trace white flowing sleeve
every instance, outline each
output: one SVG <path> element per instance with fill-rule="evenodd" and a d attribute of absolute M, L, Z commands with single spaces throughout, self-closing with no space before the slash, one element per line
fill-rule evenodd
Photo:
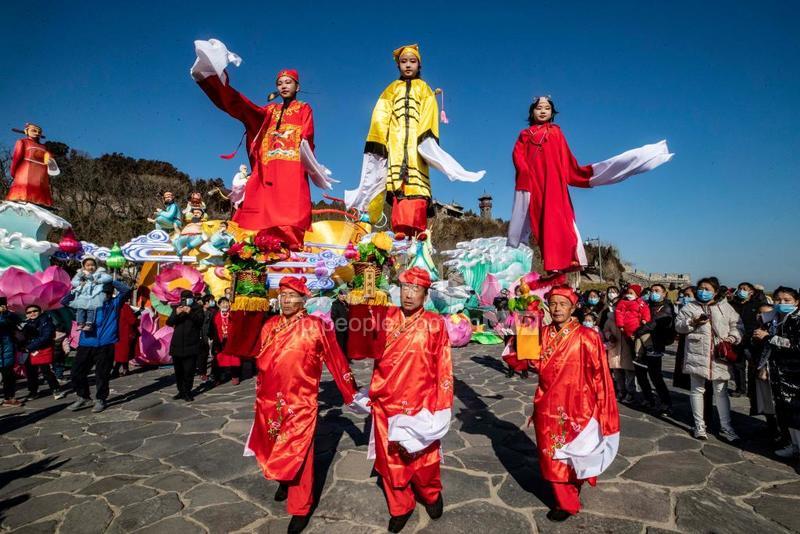
<path fill-rule="evenodd" d="M 477 182 L 485 175 L 485 171 L 471 172 L 466 170 L 448 153 L 441 148 L 434 138 L 428 137 L 418 147 L 418 153 L 432 166 L 447 176 L 450 181 Z"/>
<path fill-rule="evenodd" d="M 393 416 L 388 418 L 389 441 L 398 442 L 410 453 L 421 451 L 434 442 L 443 438 L 448 433 L 451 417 L 451 409 L 440 410 L 433 413 L 424 408 L 413 416 L 403 414 Z"/>
<path fill-rule="evenodd" d="M 345 203 L 348 209 L 355 208 L 360 211 L 365 211 L 372 200 L 376 198 L 386 188 L 387 168 L 387 158 L 370 153 L 365 153 L 363 159 L 360 183 L 357 189 L 345 191 Z"/>
<path fill-rule="evenodd" d="M 55 159 L 51 157 L 47 162 L 47 171 L 49 176 L 55 177 L 60 175 L 60 170 Z"/>
<path fill-rule="evenodd" d="M 668 162 L 673 156 L 669 151 L 666 140 L 630 150 L 601 162 L 592 164 L 593 174 L 589 181 L 590 187 L 594 187 L 619 183 L 634 175 L 652 170 L 664 163 Z"/>
<path fill-rule="evenodd" d="M 561 448 L 556 450 L 553 458 L 561 461 L 574 468 L 577 479 L 585 479 L 598 476 L 604 472 L 612 463 L 618 451 L 620 434 L 618 432 L 610 435 L 604 436 L 596 418 L 592 417 L 584 429 L 571 441 Z"/>
<path fill-rule="evenodd" d="M 190 74 L 195 81 L 200 81 L 210 76 L 214 75 L 218 76 L 223 83 L 227 84 L 227 75 L 224 70 L 230 62 L 238 67 L 242 61 L 241 57 L 234 53 L 229 51 L 224 43 L 216 39 L 209 39 L 208 41 L 202 40 L 194 40 L 195 50 L 197 58 L 190 70 Z"/>
<path fill-rule="evenodd" d="M 340 183 L 331 177 L 331 171 L 318 162 L 307 140 L 303 139 L 300 145 L 300 159 L 306 171 L 314 184 L 321 189 L 326 190 L 332 189 L 334 183 Z"/>
<path fill-rule="evenodd" d="M 357 414 L 367 414 L 371 413 L 371 407 L 369 403 L 370 401 L 368 394 L 368 388 L 365 387 L 358 391 L 354 397 L 350 405 L 348 405 L 348 409 Z"/>

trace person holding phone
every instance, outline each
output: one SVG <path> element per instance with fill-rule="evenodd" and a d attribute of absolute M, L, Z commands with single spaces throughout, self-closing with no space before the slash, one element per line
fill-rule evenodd
<path fill-rule="evenodd" d="M 695 301 L 689 302 L 682 307 L 676 319 L 675 328 L 678 333 L 686 334 L 684 361 L 684 372 L 690 375 L 690 399 L 695 426 L 692 433 L 696 439 L 707 440 L 703 398 L 706 388 L 706 380 L 710 381 L 713 390 L 721 427 L 720 437 L 730 442 L 740 439 L 731 426 L 730 403 L 727 384 L 731 377 L 731 362 L 718 356 L 720 346 L 724 341 L 736 346 L 742 341 L 743 327 L 740 317 L 729 303 L 716 277 L 706 277 L 698 282 Z"/>
<path fill-rule="evenodd" d="M 193 380 L 197 362 L 197 355 L 201 348 L 201 340 L 204 317 L 203 308 L 190 290 L 182 290 L 180 297 L 180 301 L 174 308 L 166 324 L 174 329 L 170 349 L 178 393 L 172 398 L 176 400 L 182 399 L 189 403 L 194 400 L 192 393 Z"/>

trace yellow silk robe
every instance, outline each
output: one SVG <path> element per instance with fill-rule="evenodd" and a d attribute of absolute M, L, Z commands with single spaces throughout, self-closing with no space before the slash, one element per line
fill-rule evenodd
<path fill-rule="evenodd" d="M 397 197 L 416 197 L 431 198 L 431 192 L 428 163 L 417 153 L 417 146 L 428 137 L 434 137 L 438 144 L 438 107 L 434 92 L 423 80 L 417 78 L 409 80 L 400 79 L 393 82 L 383 91 L 373 111 L 370 128 L 364 152 L 377 154 L 388 158 L 388 166 L 386 190 Z"/>

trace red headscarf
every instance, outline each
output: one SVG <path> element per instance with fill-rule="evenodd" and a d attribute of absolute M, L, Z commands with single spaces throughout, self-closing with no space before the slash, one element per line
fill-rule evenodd
<path fill-rule="evenodd" d="M 561 296 L 566 298 L 570 300 L 573 305 L 577 304 L 578 300 L 578 296 L 573 289 L 565 285 L 563 285 L 554 287 L 545 295 L 548 302 L 552 296 Z"/>
<path fill-rule="evenodd" d="M 299 75 L 296 69 L 283 69 L 278 73 L 276 77 L 276 82 L 280 78 L 284 76 L 289 77 L 299 84 Z"/>
<path fill-rule="evenodd" d="M 288 276 L 288 275 L 281 278 L 279 282 L 279 289 L 288 289 L 296 292 L 302 295 L 309 296 L 312 294 L 306 285 L 306 278 L 302 277 Z"/>
<path fill-rule="evenodd" d="M 426 288 L 431 287 L 431 282 L 430 273 L 419 267 L 414 267 L 407 270 L 400 274 L 399 278 L 401 283 L 411 284 Z"/>

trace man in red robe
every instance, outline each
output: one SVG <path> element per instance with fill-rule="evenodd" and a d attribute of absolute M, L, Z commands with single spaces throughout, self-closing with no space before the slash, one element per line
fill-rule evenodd
<path fill-rule="evenodd" d="M 439 441 L 449 430 L 453 400 L 453 378 L 450 341 L 442 316 L 422 309 L 432 280 L 428 272 L 418 266 L 401 273 L 401 307 L 389 308 L 385 321 L 386 345 L 382 355 L 376 360 L 369 392 L 373 418 L 373 425 L 367 457 L 375 460 L 375 469 L 380 476 L 391 517 L 388 528 L 390 532 L 400 532 L 416 507 L 415 493 L 423 503 L 429 516 L 435 520 L 441 517 L 443 509 L 442 488 L 439 465 L 442 459 Z"/>
<path fill-rule="evenodd" d="M 293 533 L 302 531 L 308 523 L 313 502 L 313 467 L 314 451 L 313 442 L 318 410 L 317 400 L 323 361 L 330 372 L 346 403 L 350 405 L 356 392 L 355 382 L 346 359 L 339 348 L 333 331 L 319 317 L 309 316 L 304 307 L 305 299 L 310 293 L 303 278 L 284 276 L 279 283 L 279 300 L 282 314 L 270 318 L 263 327 L 261 337 L 261 350 L 257 358 L 258 375 L 255 417 L 245 449 L 245 456 L 254 456 L 267 479 L 280 481 L 280 485 L 275 495 L 276 502 L 288 499 L 287 510 L 292 517 L 288 532 Z"/>
<path fill-rule="evenodd" d="M 580 324 L 573 316 L 579 296 L 567 286 L 559 286 L 552 289 L 546 296 L 553 323 L 544 327 L 542 337 L 542 358 L 539 362 L 539 383 L 534 399 L 533 418 L 542 476 L 551 483 L 557 506 L 546 515 L 551 521 L 563 521 L 580 510 L 579 494 L 582 483 L 596 484 L 596 479 L 613 461 L 619 446 L 619 416 L 613 384 L 603 343 L 598 333 Z"/>
<path fill-rule="evenodd" d="M 42 128 L 34 124 L 27 123 L 23 131 L 26 137 L 18 140 L 15 145 L 10 169 L 13 182 L 5 199 L 9 201 L 28 202 L 48 207 L 53 205 L 50 187 L 49 176 L 58 174 L 58 167 L 45 146 L 40 141 L 42 134 Z"/>

